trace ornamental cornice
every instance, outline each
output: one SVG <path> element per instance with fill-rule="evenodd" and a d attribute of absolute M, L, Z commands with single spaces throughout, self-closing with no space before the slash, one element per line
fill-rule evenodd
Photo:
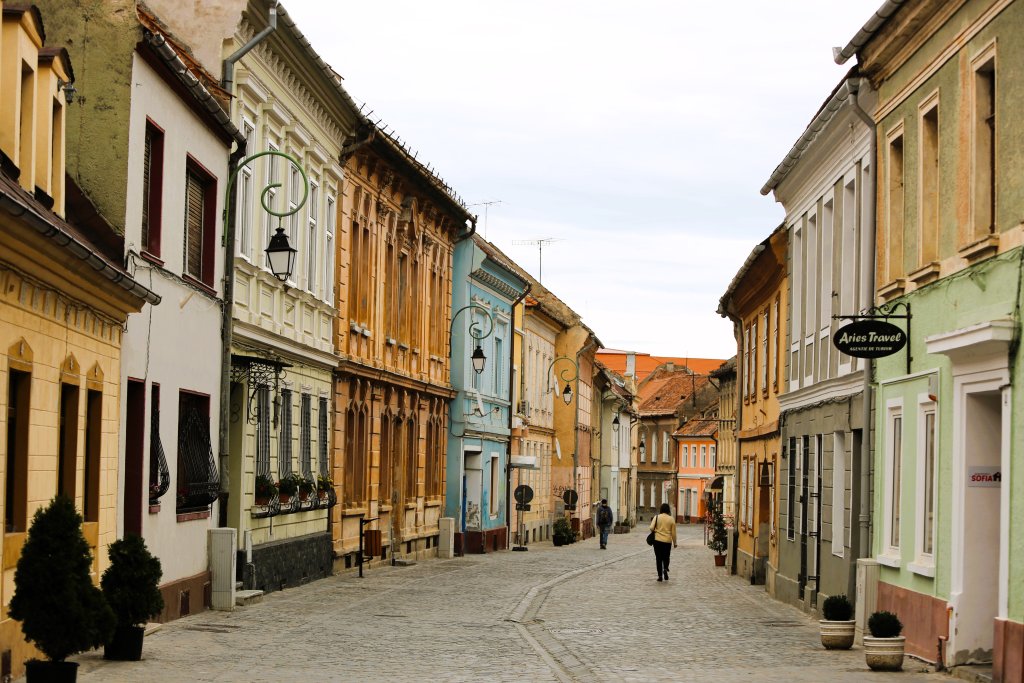
<path fill-rule="evenodd" d="M 521 292 L 492 274 L 482 269 L 477 269 L 470 274 L 472 278 L 496 291 L 511 300 L 518 298 Z"/>

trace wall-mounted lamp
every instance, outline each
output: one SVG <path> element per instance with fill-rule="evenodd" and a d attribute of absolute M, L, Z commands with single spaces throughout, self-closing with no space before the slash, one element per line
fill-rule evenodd
<path fill-rule="evenodd" d="M 283 282 L 290 279 L 293 271 L 297 250 L 291 246 L 283 228 L 279 225 L 265 250 L 270 268 L 275 277 Z"/>
<path fill-rule="evenodd" d="M 613 430 L 617 433 L 619 431 L 620 425 L 619 413 L 615 413 L 612 422 L 612 426 Z"/>
<path fill-rule="evenodd" d="M 578 363 L 566 356 L 558 356 L 550 364 L 547 372 L 548 382 L 547 394 L 553 390 L 552 381 L 553 376 L 552 371 L 556 363 L 560 361 L 568 362 L 573 368 L 564 368 L 559 374 L 559 378 L 565 382 L 565 386 L 561 393 L 562 399 L 566 405 L 571 404 L 573 397 L 573 390 L 569 382 L 578 381 L 579 371 Z M 572 373 L 570 377 L 569 373 Z"/>
<path fill-rule="evenodd" d="M 646 455 L 646 446 L 645 441 L 642 435 L 639 444 L 639 454 L 642 461 Z"/>
<path fill-rule="evenodd" d="M 57 91 L 63 90 L 66 103 L 70 104 L 74 101 L 74 96 L 77 91 L 73 84 L 74 83 L 64 81 L 63 79 L 57 78 Z"/>
<path fill-rule="evenodd" d="M 493 332 L 494 322 L 489 311 L 478 304 L 470 304 L 459 309 L 452 315 L 450 327 L 449 346 L 454 330 L 454 324 L 458 316 L 466 310 L 475 309 L 484 316 L 488 324 L 486 332 L 481 331 L 479 322 L 474 320 L 470 324 L 468 330 L 470 336 L 477 342 L 475 348 L 470 357 L 474 371 L 479 375 L 484 371 L 487 359 L 480 345 L 480 340 L 489 336 Z"/>

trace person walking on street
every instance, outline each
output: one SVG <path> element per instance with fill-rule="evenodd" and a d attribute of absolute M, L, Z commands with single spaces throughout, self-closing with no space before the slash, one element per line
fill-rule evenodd
<path fill-rule="evenodd" d="M 676 523 L 671 514 L 671 509 L 668 503 L 663 503 L 660 507 L 659 513 L 651 522 L 650 529 L 655 535 L 653 547 L 655 554 L 658 577 L 658 581 L 668 580 L 670 556 L 672 548 L 677 546 Z"/>
<path fill-rule="evenodd" d="M 607 503 L 607 499 L 602 499 L 600 505 L 597 510 L 597 523 L 600 533 L 600 549 L 606 549 L 609 532 L 614 522 L 613 512 Z"/>

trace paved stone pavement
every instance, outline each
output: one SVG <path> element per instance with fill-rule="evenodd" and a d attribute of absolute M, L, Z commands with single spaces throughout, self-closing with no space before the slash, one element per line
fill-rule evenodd
<path fill-rule="evenodd" d="M 828 652 L 820 646 L 816 623 L 795 608 L 770 600 L 762 591 L 714 566 L 711 553 L 701 546 L 701 528 L 680 525 L 680 548 L 673 553 L 671 581 L 657 583 L 652 553 L 639 530 L 611 537 L 608 550 L 600 551 L 595 539 L 561 548 L 533 543 L 529 551 L 424 561 L 412 566 L 367 569 L 365 579 L 348 573 L 266 596 L 263 602 L 228 612 L 205 612 L 168 623 L 146 638 L 143 662 L 105 662 L 98 651 L 79 656 L 81 683 L 106 681 L 186 683 L 272 681 L 444 681 L 584 682 L 595 681 L 771 681 L 829 683 L 888 680 L 914 682 L 951 680 L 908 658 L 903 673 L 882 674 L 868 671 L 860 647 L 846 652 Z"/>

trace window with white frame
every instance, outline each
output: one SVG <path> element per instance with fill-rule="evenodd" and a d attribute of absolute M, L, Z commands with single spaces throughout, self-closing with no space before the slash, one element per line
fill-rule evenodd
<path fill-rule="evenodd" d="M 681 462 L 684 467 L 689 464 L 689 445 L 685 444 L 681 446 L 681 451 L 682 455 L 681 458 Z"/>
<path fill-rule="evenodd" d="M 670 437 L 667 431 L 662 433 L 662 462 L 667 464 L 670 460 Z"/>
<path fill-rule="evenodd" d="M 299 169 L 293 164 L 289 164 L 288 203 L 288 210 L 290 214 L 289 221 L 289 241 L 293 246 L 298 244 L 300 219 L 299 213 L 297 209 L 302 197 L 302 180 Z"/>
<path fill-rule="evenodd" d="M 317 183 L 310 181 L 309 194 L 306 205 L 307 213 L 306 266 L 306 290 L 312 294 L 316 295 L 316 282 L 319 263 L 317 255 L 318 229 L 319 187 Z"/>
<path fill-rule="evenodd" d="M 747 526 L 752 532 L 753 524 L 754 488 L 754 477 L 756 473 L 756 468 L 753 459 L 747 459 L 747 474 L 746 478 L 747 488 Z"/>
<path fill-rule="evenodd" d="M 766 307 L 762 313 L 761 338 L 761 355 L 763 359 L 760 370 L 760 390 L 767 396 L 768 389 L 769 343 L 768 345 L 769 335 L 769 309 Z"/>
<path fill-rule="evenodd" d="M 918 445 L 918 490 L 917 499 L 919 503 L 918 522 L 919 532 L 918 555 L 932 557 L 934 550 L 934 517 L 936 482 L 936 405 L 926 393 L 920 397 L 918 423 L 919 432 Z"/>
<path fill-rule="evenodd" d="M 493 454 L 490 459 L 490 485 L 489 508 L 490 516 L 495 517 L 499 514 L 501 501 L 501 468 L 499 465 L 499 457 Z"/>
<path fill-rule="evenodd" d="M 710 466 L 713 470 L 717 468 L 717 463 L 716 446 L 712 444 L 709 448 L 710 462 Z"/>
<path fill-rule="evenodd" d="M 739 522 L 742 526 L 746 526 L 746 510 L 747 488 L 746 484 L 747 476 L 747 461 L 744 457 L 741 461 L 740 472 L 741 482 L 740 480 Z"/>
<path fill-rule="evenodd" d="M 818 219 L 816 213 L 812 213 L 808 216 L 806 239 L 804 243 L 805 252 L 804 261 L 804 324 L 803 328 L 804 338 L 804 364 L 803 373 L 804 383 L 808 385 L 814 382 L 814 365 L 815 359 L 817 323 L 816 317 L 817 309 L 817 285 L 819 273 L 818 253 L 819 249 Z"/>
<path fill-rule="evenodd" d="M 844 432 L 838 431 L 833 433 L 832 522 L 832 540 L 831 545 L 833 555 L 843 558 L 846 520 L 845 505 L 846 437 Z"/>
<path fill-rule="evenodd" d="M 272 154 L 266 156 L 266 190 L 264 191 L 265 203 L 267 207 L 275 211 L 279 211 L 277 204 L 277 198 L 279 178 L 279 156 Z M 264 248 L 268 245 L 279 224 L 279 218 L 274 216 L 268 211 L 265 215 L 265 239 Z M 279 148 L 272 142 L 268 142 L 268 151 L 277 152 Z M 264 265 L 268 269 L 270 268 L 269 257 L 265 257 Z"/>
<path fill-rule="evenodd" d="M 888 403 L 886 446 L 886 539 L 888 548 L 893 551 L 898 551 L 900 544 L 901 490 L 903 427 L 902 403 L 897 400 Z"/>
<path fill-rule="evenodd" d="M 798 446 L 799 442 L 796 437 L 791 437 L 789 441 L 788 457 L 787 496 L 787 537 L 790 541 L 795 539 L 796 521 L 796 493 L 798 450 Z"/>
<path fill-rule="evenodd" d="M 325 245 L 324 272 L 322 280 L 322 295 L 324 300 L 334 306 L 334 290 L 335 274 L 334 269 L 335 257 L 336 199 L 329 194 L 326 199 L 325 228 Z"/>
<path fill-rule="evenodd" d="M 237 244 L 238 252 L 243 258 L 250 259 L 252 251 L 252 233 L 254 189 L 253 169 L 251 163 L 241 167 L 238 177 L 237 200 L 237 206 L 236 210 L 238 231 L 238 237 Z M 242 120 L 242 131 L 247 143 L 246 149 L 255 150 L 255 133 L 253 124 L 247 119 Z"/>

